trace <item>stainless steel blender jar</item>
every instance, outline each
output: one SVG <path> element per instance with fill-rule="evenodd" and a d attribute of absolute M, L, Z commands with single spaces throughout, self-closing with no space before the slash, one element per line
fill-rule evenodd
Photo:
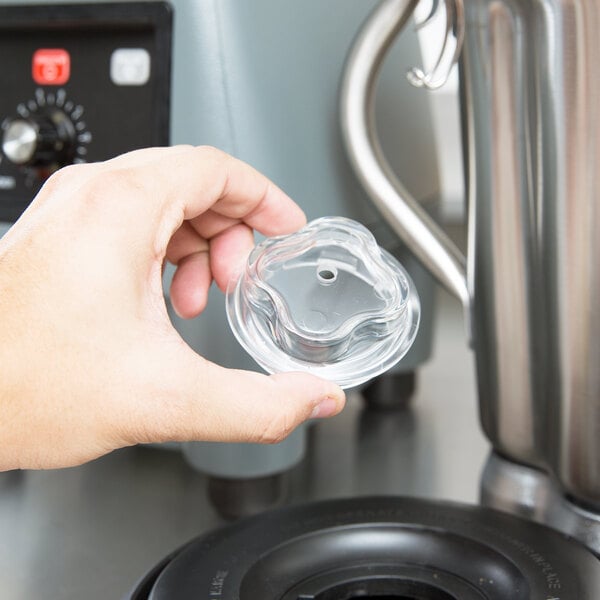
<path fill-rule="evenodd" d="M 460 93 L 469 224 L 468 255 L 464 258 L 445 234 L 427 217 L 389 168 L 376 136 L 372 100 L 379 66 L 397 32 L 403 29 L 417 2 L 410 0 L 387 0 L 373 13 L 356 42 L 348 61 L 341 100 L 342 126 L 349 155 L 362 182 L 388 222 L 418 257 L 464 303 L 469 335 L 476 359 L 481 422 L 493 448 L 481 482 L 484 503 L 547 523 L 577 537 L 598 553 L 600 549 L 600 290 L 600 114 L 600 39 L 600 5 L 594 0 L 447 0 L 447 32 L 439 60 L 430 74 L 414 68 L 408 75 L 416 85 L 429 88 L 438 84 L 460 54 Z"/>

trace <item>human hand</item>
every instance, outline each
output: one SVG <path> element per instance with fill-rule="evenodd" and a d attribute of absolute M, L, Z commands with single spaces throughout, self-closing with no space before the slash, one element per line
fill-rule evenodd
<path fill-rule="evenodd" d="M 0 242 L 0 469 L 61 467 L 80 464 L 121 447 L 139 443 L 189 440 L 278 442 L 309 417 L 327 417 L 342 410 L 344 393 L 334 384 L 301 372 L 273 375 L 225 369 L 200 357 L 182 340 L 169 321 L 163 297 L 161 275 L 165 258 L 177 265 L 170 294 L 175 309 L 182 317 L 194 317 L 203 310 L 212 278 L 223 290 L 253 247 L 253 228 L 268 236 L 291 232 L 305 224 L 304 214 L 281 190 L 247 165 L 215 149 L 179 146 L 136 151 L 105 162 L 65 167 L 50 178 L 25 213 Z"/>

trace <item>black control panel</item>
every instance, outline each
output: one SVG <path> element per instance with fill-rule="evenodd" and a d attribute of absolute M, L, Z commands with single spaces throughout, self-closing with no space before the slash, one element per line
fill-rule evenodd
<path fill-rule="evenodd" d="M 168 145 L 169 139 L 172 8 L 167 2 L 141 2 L 24 6 L 0 6 L 0 221 L 14 221 L 32 200 L 45 180 L 60 167 L 75 163 L 100 161 L 137 148 Z"/>

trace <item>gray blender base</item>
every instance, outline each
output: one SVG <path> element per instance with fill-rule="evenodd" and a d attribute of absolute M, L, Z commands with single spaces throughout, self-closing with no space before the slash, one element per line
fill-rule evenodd
<path fill-rule="evenodd" d="M 600 557 L 600 513 L 592 512 L 574 503 L 565 497 L 555 481 L 544 472 L 512 462 L 493 452 L 489 456 L 483 471 L 481 483 L 481 500 L 483 505 L 521 516 L 550 526 L 580 541 Z"/>
<path fill-rule="evenodd" d="M 386 227 L 358 182 L 344 154 L 338 119 L 339 80 L 353 37 L 374 5 L 362 0 L 348 0 L 289 2 L 222 0 L 177 0 L 175 14 L 172 143 L 210 144 L 230 152 L 264 172 L 301 205 L 309 220 L 326 215 L 348 216 L 370 227 L 388 250 L 394 251 L 398 239 L 383 238 L 379 231 Z M 431 205 L 441 198 L 430 104 L 402 75 L 407 64 L 422 64 L 417 34 L 413 30 L 398 40 L 384 69 L 376 103 L 383 148 L 393 168 L 420 202 Z M 303 457 L 297 441 L 286 441 L 274 447 L 183 445 L 185 457 L 194 468 L 219 480 L 212 488 L 236 490 L 235 482 L 222 486 L 220 480 L 242 479 L 247 486 L 289 470 Z M 223 295 L 213 289 L 205 314 L 189 323 L 172 315 L 175 327 L 194 350 L 220 365 L 239 369 L 258 369 L 232 337 L 226 320 Z M 409 355 L 404 358 L 398 372 L 413 371 L 429 358 L 431 341 L 425 332 L 432 317 L 422 311 L 422 329 Z M 424 303 L 434 288 L 419 287 L 418 277 L 407 265 Z M 166 270 L 165 283 L 168 290 L 170 270 Z"/>
<path fill-rule="evenodd" d="M 182 451 L 188 463 L 197 470 L 205 473 L 209 476 L 208 495 L 210 502 L 220 515 L 227 519 L 234 519 L 258 513 L 283 504 L 287 498 L 287 481 L 286 472 L 300 462 L 305 454 L 307 426 L 301 426 L 285 440 L 275 445 L 246 444 L 197 442 L 182 444 Z"/>
<path fill-rule="evenodd" d="M 415 371 L 407 371 L 409 372 L 391 373 L 387 373 L 379 376 L 365 386 L 361 391 L 366 407 L 371 410 L 378 411 L 400 410 L 407 409 L 417 385 L 417 375 Z"/>

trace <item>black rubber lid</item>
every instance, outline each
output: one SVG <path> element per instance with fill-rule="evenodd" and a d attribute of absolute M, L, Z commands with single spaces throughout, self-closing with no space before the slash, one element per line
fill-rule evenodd
<path fill-rule="evenodd" d="M 283 509 L 245 520 L 193 541 L 163 567 L 132 600 L 195 600 L 202 598 L 233 600 L 592 600 L 600 599 L 600 561 L 579 543 L 549 528 L 486 508 L 413 499 L 383 498 L 364 498 L 331 501 Z"/>

